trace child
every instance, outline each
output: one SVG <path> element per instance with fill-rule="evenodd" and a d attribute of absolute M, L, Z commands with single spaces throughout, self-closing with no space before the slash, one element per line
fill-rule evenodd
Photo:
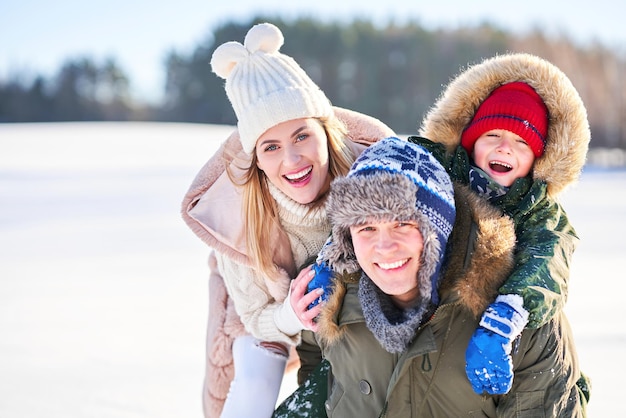
<path fill-rule="evenodd" d="M 564 188 L 577 180 L 584 164 L 590 136 L 585 107 L 576 90 L 564 73 L 546 60 L 527 54 L 511 54 L 492 58 L 470 68 L 453 80 L 427 115 L 420 130 L 420 137 L 410 137 L 408 141 L 420 144 L 430 150 L 446 168 L 454 180 L 466 184 L 514 220 L 517 239 L 514 270 L 500 289 L 495 301 L 486 309 L 467 349 L 467 375 L 476 393 L 505 394 L 510 390 L 513 379 L 513 367 L 511 358 L 514 342 L 525 327 L 536 329 L 550 321 L 566 302 L 570 258 L 578 242 L 577 236 L 557 198 Z"/>

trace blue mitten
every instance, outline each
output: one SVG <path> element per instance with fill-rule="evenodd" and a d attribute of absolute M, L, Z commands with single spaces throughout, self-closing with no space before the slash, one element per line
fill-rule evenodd
<path fill-rule="evenodd" d="M 309 283 L 307 287 L 307 293 L 321 287 L 325 291 L 320 296 L 309 305 L 309 310 L 318 304 L 327 300 L 330 295 L 330 288 L 333 276 L 333 272 L 325 262 L 321 262 L 317 261 L 312 267 L 315 273 L 315 275 Z"/>
<path fill-rule="evenodd" d="M 513 380 L 513 368 L 511 355 L 512 343 L 522 331 L 528 322 L 528 313 L 523 307 L 523 299 L 517 295 L 502 295 L 497 297 L 495 302 L 488 306 L 481 319 L 480 324 L 470 339 L 466 354 L 466 374 L 476 394 L 506 394 L 511 388 Z"/>

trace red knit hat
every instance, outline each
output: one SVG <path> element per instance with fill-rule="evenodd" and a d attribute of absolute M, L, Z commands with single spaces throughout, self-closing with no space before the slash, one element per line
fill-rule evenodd
<path fill-rule="evenodd" d="M 478 108 L 472 120 L 464 131 L 461 137 L 461 144 L 471 155 L 476 141 L 483 133 L 495 129 L 502 129 L 510 131 L 522 137 L 530 146 L 536 158 L 543 156 L 546 140 L 548 121 L 548 111 L 542 99 L 531 86 L 523 82 L 511 82 L 495 89 Z"/>

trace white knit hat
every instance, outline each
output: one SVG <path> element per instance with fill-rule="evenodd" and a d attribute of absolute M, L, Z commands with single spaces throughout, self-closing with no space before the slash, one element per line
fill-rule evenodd
<path fill-rule="evenodd" d="M 243 149 L 249 155 L 255 148 L 257 139 L 268 129 L 280 123 L 294 119 L 314 117 L 329 117 L 332 113 L 332 107 L 326 96 L 291 57 L 278 52 L 284 41 L 283 33 L 274 25 L 267 22 L 253 26 L 248 32 L 243 44 L 233 41 L 222 44 L 214 51 L 211 61 L 212 70 L 220 77 L 225 79 L 225 89 L 238 120 L 238 128 Z"/>

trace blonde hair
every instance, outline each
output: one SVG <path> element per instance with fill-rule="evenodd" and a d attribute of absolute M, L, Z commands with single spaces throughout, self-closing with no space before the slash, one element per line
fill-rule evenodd
<path fill-rule="evenodd" d="M 276 279 L 279 270 L 273 261 L 271 246 L 263 245 L 262 238 L 269 237 L 272 227 L 280 224 L 276 204 L 269 191 L 264 172 L 257 167 L 257 154 L 253 152 L 251 161 L 249 161 L 246 167 L 242 167 L 244 174 L 237 178 L 228 167 L 227 170 L 229 177 L 233 183 L 243 188 L 244 213 L 247 254 L 250 258 L 253 266 L 259 273 L 271 279 Z M 346 145 L 347 128 L 338 118 L 333 116 L 324 118 L 312 118 L 318 121 L 324 130 L 328 141 L 330 179 L 347 174 L 355 158 L 352 152 Z M 312 204 L 311 208 L 324 204 L 325 196 Z"/>

